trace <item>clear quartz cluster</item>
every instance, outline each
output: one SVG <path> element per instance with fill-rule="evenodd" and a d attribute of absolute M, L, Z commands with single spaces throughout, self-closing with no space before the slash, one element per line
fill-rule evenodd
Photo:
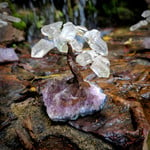
<path fill-rule="evenodd" d="M 46 25 L 41 28 L 41 32 L 44 36 L 48 37 L 48 40 L 44 39 L 42 39 L 36 44 L 32 47 L 31 56 L 37 58 L 41 58 L 54 48 L 57 48 L 59 52 L 67 53 L 68 49 L 67 44 L 68 42 L 70 44 L 73 50 L 77 55 L 76 57 L 76 61 L 79 65 L 83 66 L 90 65 L 91 70 L 99 77 L 109 77 L 110 72 L 109 67 L 110 64 L 108 59 L 106 57 L 108 54 L 108 50 L 106 42 L 101 38 L 101 32 L 95 29 L 91 30 L 87 30 L 87 28 L 80 26 L 75 26 L 72 22 L 68 22 L 64 24 L 60 21 L 47 25 Z M 89 49 L 85 50 L 83 50 L 85 43 L 87 44 Z"/>
<path fill-rule="evenodd" d="M 146 10 L 140 15 L 144 18 L 146 18 L 144 20 L 140 20 L 139 22 L 135 24 L 130 27 L 130 31 L 134 31 L 143 26 L 149 25 L 147 24 L 150 23 L 150 10 Z"/>

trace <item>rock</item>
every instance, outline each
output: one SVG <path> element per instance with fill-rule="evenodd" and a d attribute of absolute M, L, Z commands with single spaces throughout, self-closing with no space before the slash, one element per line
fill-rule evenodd
<path fill-rule="evenodd" d="M 19 59 L 13 48 L 0 48 L 0 63 L 4 62 L 8 62 L 19 61 Z"/>
<path fill-rule="evenodd" d="M 45 149 L 49 147 L 50 149 L 54 148 L 59 150 L 67 148 L 67 143 L 70 144 L 71 149 L 75 149 L 90 150 L 98 149 L 96 150 L 106 150 L 104 149 L 110 150 L 114 150 L 113 146 L 111 146 L 107 143 L 99 138 L 95 137 L 94 135 L 88 134 L 85 133 L 75 129 L 66 124 L 60 124 L 62 125 L 57 124 L 53 124 L 47 116 L 44 110 L 40 99 L 37 100 L 29 98 L 26 101 L 14 104 L 11 105 L 11 109 L 12 111 L 18 118 L 15 123 L 10 126 L 10 128 L 12 128 L 21 129 L 23 133 L 25 131 L 22 127 L 23 120 L 30 116 L 33 130 L 33 134 L 37 135 L 36 136 L 35 141 L 38 143 L 33 143 L 37 146 L 36 149 L 41 149 L 39 148 Z M 15 146 L 9 139 L 10 145 L 10 146 L 14 147 L 17 145 L 18 139 L 15 144 Z M 8 136 L 2 139 L 3 143 L 5 143 L 9 138 Z M 16 138 L 16 134 L 11 132 L 13 134 L 9 135 L 15 139 Z M 61 141 L 65 143 L 64 147 L 62 147 Z M 6 130 L 10 132 L 10 129 Z M 55 144 L 56 141 L 59 144 Z"/>
<path fill-rule="evenodd" d="M 10 44 L 14 42 L 20 42 L 25 40 L 25 35 L 24 31 L 19 30 L 15 28 L 9 23 L 8 25 L 1 28 L 0 29 L 0 44 L 3 43 Z"/>
<path fill-rule="evenodd" d="M 150 49 L 150 37 L 145 38 L 143 40 L 143 44 L 144 48 L 149 49 Z"/>
<path fill-rule="evenodd" d="M 147 139 L 147 135 L 149 132 L 149 125 L 145 118 L 144 114 L 141 107 L 137 102 L 129 102 L 129 103 L 125 100 L 119 99 L 126 105 L 119 105 L 119 100 L 118 98 L 116 107 L 113 102 L 109 100 L 102 111 L 94 114 L 95 115 L 84 117 L 85 118 L 80 118 L 74 121 L 69 121 L 69 124 L 78 129 L 87 132 L 93 133 L 100 136 L 118 146 L 121 146 L 120 149 L 132 149 L 136 148 L 137 150 L 141 150 L 143 146 L 143 141 Z M 133 105 L 129 108 L 130 103 Z M 130 114 L 131 109 L 132 111 L 132 115 Z M 142 127 L 142 132 L 140 132 L 140 131 Z M 136 116 L 134 116 L 135 112 Z M 133 116 L 136 118 L 132 118 Z"/>
<path fill-rule="evenodd" d="M 21 21 L 21 19 L 16 17 L 5 14 L 1 14 L 0 12 L 0 18 L 3 18 L 1 19 L 7 20 L 11 22 L 16 22 L 17 23 Z"/>
<path fill-rule="evenodd" d="M 3 8 L 7 8 L 8 7 L 8 3 L 6 2 L 1 2 L 0 5 L 0 9 Z"/>

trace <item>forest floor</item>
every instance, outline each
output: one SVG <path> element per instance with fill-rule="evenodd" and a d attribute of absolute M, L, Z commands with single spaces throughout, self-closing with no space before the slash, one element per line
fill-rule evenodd
<path fill-rule="evenodd" d="M 51 52 L 42 59 L 34 59 L 30 57 L 31 50 L 28 43 L 24 40 L 24 33 L 15 29 L 10 26 L 6 28 L 7 34 L 2 34 L 2 28 L 0 28 L 1 37 L 0 42 L 0 48 L 7 48 L 13 47 L 19 58 L 19 61 L 11 62 L 6 62 L 0 63 L 0 145 L 0 149 L 5 150 L 37 149 L 42 150 L 50 149 L 51 150 L 72 150 L 76 149 L 87 150 L 113 150 L 121 148 L 124 149 L 141 149 L 150 147 L 150 135 L 148 138 L 148 127 L 150 123 L 150 49 L 144 47 L 143 43 L 149 44 L 146 41 L 150 34 L 150 26 L 138 30 L 131 33 L 128 28 L 121 28 L 113 29 L 111 33 L 103 37 L 108 44 L 111 73 L 109 78 L 99 78 L 88 69 L 80 68 L 83 77 L 95 83 L 101 87 L 108 98 L 103 110 L 92 115 L 80 118 L 74 121 L 69 121 L 61 123 L 52 121 L 48 116 L 40 93 L 40 87 L 45 81 L 60 78 L 67 77 L 72 75 L 67 64 L 66 56 L 55 52 Z"/>

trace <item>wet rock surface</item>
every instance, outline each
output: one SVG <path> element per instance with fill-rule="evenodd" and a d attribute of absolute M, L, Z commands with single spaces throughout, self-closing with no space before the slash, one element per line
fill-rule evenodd
<path fill-rule="evenodd" d="M 20 42 L 25 40 L 25 35 L 24 31 L 19 30 L 13 27 L 11 23 L 8 24 L 8 25 L 1 28 L 0 29 L 0 44 L 5 44 L 3 43 L 12 44 L 14 42 Z"/>
<path fill-rule="evenodd" d="M 144 29 L 142 32 L 139 30 L 133 33 L 127 31 L 115 30 L 111 36 L 111 40 L 108 41 L 109 51 L 109 57 L 111 64 L 111 74 L 109 78 L 105 79 L 94 76 L 90 70 L 80 66 L 80 69 L 82 74 L 86 79 L 88 75 L 90 81 L 94 82 L 102 88 L 107 96 L 108 100 L 103 110 L 101 111 L 85 117 L 80 117 L 78 120 L 61 123 L 50 120 L 46 112 L 39 86 L 40 86 L 50 79 L 58 79 L 72 76 L 66 62 L 66 57 L 57 53 L 50 53 L 45 57 L 41 59 L 34 59 L 30 58 L 30 50 L 28 49 L 19 52 L 19 62 L 5 63 L 0 65 L 0 136 L 0 149 L 8 150 L 35 149 L 68 149 L 96 150 L 131 149 L 136 149 L 141 150 L 143 146 L 143 140 L 148 150 L 150 138 L 146 139 L 149 129 L 150 117 L 149 72 L 149 64 L 150 54 L 149 49 L 145 50 L 142 44 L 143 38 L 150 34 L 149 30 Z M 132 35 L 133 41 L 128 46 L 123 44 Z"/>
<path fill-rule="evenodd" d="M 15 49 L 7 48 L 0 48 L 0 63 L 7 62 L 18 61 L 19 59 L 14 50 Z"/>

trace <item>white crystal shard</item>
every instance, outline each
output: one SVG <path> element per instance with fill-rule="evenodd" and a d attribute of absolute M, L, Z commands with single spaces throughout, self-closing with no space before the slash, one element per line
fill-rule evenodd
<path fill-rule="evenodd" d="M 68 22 L 64 24 L 63 27 L 63 28 L 60 34 L 60 38 L 69 42 L 70 41 L 74 39 L 76 35 L 76 29 L 74 25 L 70 22 Z"/>
<path fill-rule="evenodd" d="M 83 36 L 84 33 L 88 31 L 86 27 L 80 26 L 75 26 L 77 34 L 78 35 Z"/>
<path fill-rule="evenodd" d="M 145 10 L 142 14 L 141 16 L 145 18 L 149 17 L 150 15 L 150 10 Z"/>
<path fill-rule="evenodd" d="M 107 58 L 100 55 L 99 54 L 98 58 L 102 63 L 108 66 L 110 65 L 110 62 Z"/>
<path fill-rule="evenodd" d="M 94 50 L 93 50 L 88 50 L 87 52 L 91 57 L 93 62 L 95 59 L 98 55 Z"/>
<path fill-rule="evenodd" d="M 83 52 L 76 57 L 76 62 L 80 64 L 81 66 L 85 66 L 92 63 L 98 55 L 94 50 L 84 50 L 86 51 L 81 51 Z"/>
<path fill-rule="evenodd" d="M 134 25 L 133 24 L 130 28 L 130 31 L 134 31 L 143 26 L 145 26 L 149 23 L 145 20 L 142 20 L 140 21 Z"/>
<path fill-rule="evenodd" d="M 73 40 L 69 42 L 71 45 L 73 50 L 77 52 L 81 52 L 83 47 L 83 44 L 78 42 L 75 38 L 74 40 Z"/>
<path fill-rule="evenodd" d="M 53 39 L 55 47 L 57 47 L 58 51 L 65 53 L 67 53 L 68 49 L 67 42 L 63 39 L 59 37 Z"/>
<path fill-rule="evenodd" d="M 81 52 L 83 48 L 85 42 L 83 38 L 82 37 L 77 35 L 75 38 L 76 39 L 74 39 L 69 42 L 71 45 L 73 50 L 77 52 Z"/>
<path fill-rule="evenodd" d="M 100 56 L 96 57 L 94 61 L 90 67 L 93 72 L 99 77 L 109 77 L 110 73 L 109 64 L 108 62 L 110 62 L 105 58 L 102 59 L 102 56 L 98 55 Z"/>
<path fill-rule="evenodd" d="M 149 24 L 150 23 L 150 16 L 146 18 L 146 20 Z"/>
<path fill-rule="evenodd" d="M 60 21 L 55 23 L 54 23 L 47 25 L 46 25 L 41 28 L 41 32 L 44 36 L 48 36 L 50 39 L 56 37 L 60 34 L 62 25 L 62 22 Z"/>
<path fill-rule="evenodd" d="M 45 55 L 52 49 L 54 48 L 54 44 L 53 41 L 49 41 L 44 39 L 42 39 L 32 47 L 31 53 L 31 57 L 40 58 L 41 58 Z"/>
<path fill-rule="evenodd" d="M 148 24 L 149 23 L 145 20 L 142 20 L 138 23 L 142 26 L 144 26 Z"/>
<path fill-rule="evenodd" d="M 85 66 L 91 63 L 92 63 L 92 59 L 91 55 L 86 52 L 84 52 L 80 54 L 76 57 L 76 62 L 80 64 L 81 66 Z"/>
<path fill-rule="evenodd" d="M 94 50 L 99 54 L 104 56 L 108 55 L 108 49 L 107 45 L 105 41 L 101 39 L 101 34 L 98 30 L 94 29 L 93 30 L 87 31 L 84 35 L 84 37 L 92 50 Z"/>

